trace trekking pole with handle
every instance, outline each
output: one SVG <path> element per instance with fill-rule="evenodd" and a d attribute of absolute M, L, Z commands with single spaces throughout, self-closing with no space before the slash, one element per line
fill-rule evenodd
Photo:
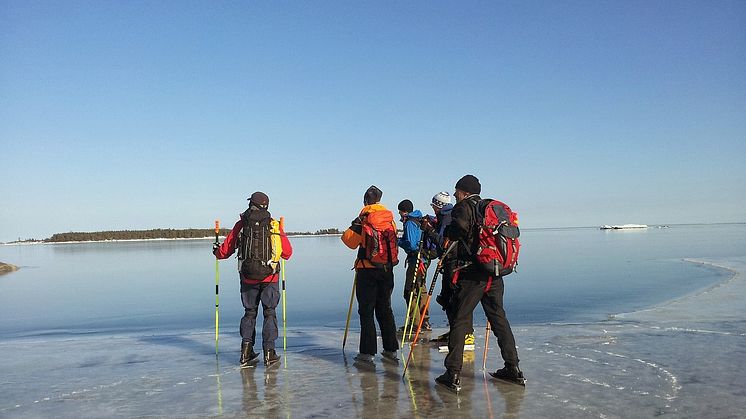
<path fill-rule="evenodd" d="M 216 276 L 215 279 L 215 351 L 216 357 L 218 354 L 219 325 L 219 261 L 216 256 L 215 267 L 215 272 Z M 219 238 L 220 224 L 219 220 L 215 220 L 215 245 L 219 245 Z"/>
<path fill-rule="evenodd" d="M 486 363 L 489 345 L 490 334 L 491 326 L 489 320 L 490 319 L 487 319 L 487 323 L 485 335 L 485 345 L 483 355 L 483 370 L 486 370 Z"/>
<path fill-rule="evenodd" d="M 286 352 L 287 344 L 286 319 L 286 291 L 285 268 L 285 260 L 281 258 L 282 287 L 282 304 L 283 326 L 283 352 Z M 280 222 L 279 220 L 281 234 L 284 234 L 284 217 L 280 217 Z"/>
<path fill-rule="evenodd" d="M 422 298 L 422 293 L 424 284 L 419 286 L 419 281 L 415 281 L 415 284 L 417 285 L 417 296 L 415 300 L 415 306 L 419 314 L 420 302 Z M 414 322 L 411 322 L 408 336 L 411 340 L 414 329 Z M 422 265 L 424 269 L 424 273 L 423 274 L 426 278 L 426 267 L 424 267 L 424 261 Z M 418 273 L 419 271 L 420 264 L 418 261 Z M 424 314 L 427 314 L 427 310 L 425 310 Z M 415 280 L 416 280 L 417 276 L 416 275 Z"/>
<path fill-rule="evenodd" d="M 347 316 L 345 330 L 343 340 L 343 353 L 345 347 L 348 334 L 350 320 L 352 309 L 353 302 L 355 295 L 356 288 L 357 270 L 355 270 L 352 289 Z"/>
<path fill-rule="evenodd" d="M 415 336 L 410 345 L 410 351 L 403 371 L 402 380 L 405 375 L 420 333 L 424 318 L 424 315 L 428 309 L 432 294 L 434 290 L 438 275 L 441 271 L 443 262 L 448 254 L 455 246 L 458 242 L 454 242 L 450 244 L 446 243 L 446 251 L 440 259 L 436 267 L 427 296 L 426 302 L 421 312 L 418 327 L 416 331 Z"/>
<path fill-rule="evenodd" d="M 421 255 L 421 251 L 423 246 L 424 238 L 424 232 L 418 246 L 417 260 L 416 262 L 417 266 L 413 277 L 407 309 L 400 348 L 403 348 L 407 333 L 410 317 L 410 312 L 411 312 L 414 293 L 414 288 L 418 282 L 417 279 L 419 271 L 419 262 Z M 412 318 L 412 326 L 410 326 L 410 330 L 412 328 L 414 321 Z M 418 298 L 417 305 L 419 302 L 419 292 L 418 294 Z"/>

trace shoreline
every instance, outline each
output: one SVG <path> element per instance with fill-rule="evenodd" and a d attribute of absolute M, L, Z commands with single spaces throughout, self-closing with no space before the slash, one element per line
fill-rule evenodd
<path fill-rule="evenodd" d="M 45 242 L 41 240 L 30 242 L 0 242 L 0 245 L 12 246 L 13 245 L 20 245 L 70 243 L 86 243 L 140 241 L 163 240 L 199 240 L 212 239 L 213 236 L 201 238 L 169 238 L 147 239 L 108 240 L 92 241 L 49 242 Z M 734 222 L 706 223 L 685 223 L 649 224 L 647 230 L 657 230 L 662 226 L 666 226 L 670 228 L 676 227 L 697 226 L 710 226 L 733 225 L 745 225 L 746 221 Z M 598 230 L 599 226 L 565 226 L 561 227 L 534 227 L 522 228 L 521 230 L 526 232 L 533 231 L 562 230 L 591 229 Z M 341 236 L 342 232 L 335 234 L 306 234 L 288 235 L 288 237 L 314 237 L 337 236 Z"/>
<path fill-rule="evenodd" d="M 159 241 L 191 241 L 214 240 L 214 237 L 183 238 L 164 238 L 142 239 L 126 239 L 104 240 L 76 241 L 52 242 L 39 241 L 31 242 L 22 242 L 2 243 L 2 245 L 7 246 L 45 245 L 72 244 L 101 243 L 140 242 Z M 315 237 L 324 237 L 341 236 L 341 233 L 337 234 L 301 234 L 293 235 L 289 234 L 287 237 L 292 238 Z M 225 236 L 219 236 L 219 239 L 225 239 Z"/>
<path fill-rule="evenodd" d="M 717 271 L 721 272 L 723 276 L 723 280 L 712 283 L 704 287 L 652 305 L 648 307 L 628 312 L 613 313 L 609 315 L 609 320 L 627 320 L 628 317 L 653 311 L 663 309 L 672 305 L 679 304 L 686 300 L 692 299 L 708 293 L 721 287 L 727 286 L 739 276 L 739 271 L 729 267 L 700 259 L 690 258 L 682 258 L 681 261 L 690 264 L 698 265 L 707 267 Z"/>

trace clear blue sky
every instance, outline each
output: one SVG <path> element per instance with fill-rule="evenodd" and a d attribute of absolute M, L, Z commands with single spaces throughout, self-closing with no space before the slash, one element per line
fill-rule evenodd
<path fill-rule="evenodd" d="M 273 215 L 284 215 L 290 231 L 346 226 L 361 208 L 363 191 L 373 183 L 384 191 L 383 203 L 393 208 L 404 197 L 426 210 L 431 196 L 442 189 L 451 192 L 457 179 L 468 172 L 482 179 L 483 195 L 504 200 L 520 213 L 522 227 L 592 226 L 608 223 L 693 223 L 746 221 L 746 1 L 347 2 L 31 1 L 0 1 L 0 241 L 47 237 L 56 232 L 157 228 L 210 228 L 215 217 L 232 226 L 253 190 L 269 193 Z"/>

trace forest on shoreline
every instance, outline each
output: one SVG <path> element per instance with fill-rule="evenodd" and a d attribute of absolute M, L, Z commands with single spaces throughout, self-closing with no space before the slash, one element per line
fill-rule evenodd
<path fill-rule="evenodd" d="M 48 238 L 42 240 L 30 239 L 10 242 L 7 244 L 18 243 L 50 243 L 73 242 L 101 241 L 130 240 L 171 239 L 194 239 L 214 237 L 215 233 L 215 229 L 151 229 L 149 230 L 130 230 L 110 231 L 57 233 Z M 315 232 L 287 232 L 287 235 L 294 236 L 303 236 L 341 234 L 341 231 L 335 228 L 319 229 Z M 230 231 L 230 229 L 219 229 L 219 235 L 225 237 Z"/>

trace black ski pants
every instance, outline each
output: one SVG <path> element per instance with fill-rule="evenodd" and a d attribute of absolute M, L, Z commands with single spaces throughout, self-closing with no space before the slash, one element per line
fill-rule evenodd
<path fill-rule="evenodd" d="M 264 350 L 275 349 L 275 341 L 278 336 L 278 325 L 276 313 L 276 308 L 280 299 L 279 287 L 277 282 L 271 283 L 249 284 L 241 283 L 241 300 L 245 310 L 245 313 L 240 322 L 240 333 L 242 337 L 242 342 L 251 343 L 251 346 L 255 345 L 256 333 L 255 329 L 259 303 L 262 304 L 263 312 L 262 346 Z"/>
<path fill-rule="evenodd" d="M 356 274 L 356 294 L 360 319 L 361 333 L 359 347 L 359 352 L 363 354 L 375 355 L 377 351 L 377 338 L 374 317 L 380 328 L 384 350 L 393 352 L 399 349 L 396 333 L 396 327 L 391 302 L 391 297 L 394 286 L 394 277 L 391 269 L 386 270 L 371 268 L 366 269 L 359 269 Z"/>
<path fill-rule="evenodd" d="M 485 292 L 488 281 L 471 279 L 468 274 L 462 273 L 458 281 L 458 287 L 454 290 L 455 312 L 454 320 L 451 326 L 449 340 L 449 352 L 445 359 L 445 367 L 452 372 L 460 372 L 463 364 L 464 337 L 471 328 L 472 312 L 480 302 L 491 326 L 492 330 L 498 341 L 502 357 L 506 365 L 513 365 L 517 366 L 519 362 L 514 337 L 505 313 L 503 306 L 504 283 L 502 277 L 493 278 L 489 291 Z"/>

